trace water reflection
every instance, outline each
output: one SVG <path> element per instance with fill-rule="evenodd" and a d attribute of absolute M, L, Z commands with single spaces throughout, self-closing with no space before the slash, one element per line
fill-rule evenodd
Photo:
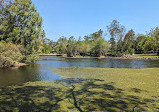
<path fill-rule="evenodd" d="M 4 70 L 0 69 L 0 87 L 2 87 L 14 85 L 21 84 L 25 82 L 34 81 L 38 81 L 45 80 L 50 81 L 54 79 L 59 79 L 59 76 L 51 72 L 51 68 L 49 68 L 48 64 L 47 66 L 42 64 L 32 64 L 30 65 L 21 67 L 18 69 L 8 69 Z"/>
<path fill-rule="evenodd" d="M 21 67 L 19 69 L 9 70 L 0 70 L 0 87 L 19 84 L 30 81 L 41 81 L 45 80 L 49 81 L 57 79 L 61 79 L 59 78 L 61 77 L 56 74 L 51 72 L 51 68 L 54 67 L 69 67 L 76 66 L 89 67 L 93 67 L 112 68 L 152 68 L 159 67 L 159 60 L 147 60 L 129 59 L 106 59 L 88 58 L 83 59 L 79 58 L 80 59 L 73 58 L 69 58 L 51 57 L 41 57 L 41 60 L 39 61 L 35 64 L 30 65 Z"/>
<path fill-rule="evenodd" d="M 42 64 L 46 64 L 52 67 L 62 67 L 77 66 L 90 67 L 94 67 L 111 68 L 152 68 L 159 67 L 159 60 L 147 60 L 131 59 L 114 59 L 110 58 L 106 59 L 90 58 L 80 59 L 82 58 L 68 58 L 52 57 L 41 57 L 41 59 L 45 59 L 45 62 L 44 60 L 40 62 L 38 62 L 39 64 L 44 63 Z"/>
<path fill-rule="evenodd" d="M 39 66 L 37 65 L 31 65 L 29 66 L 21 67 L 18 69 L 12 69 L 0 70 L 0 78 L 1 76 L 0 81 L 0 86 L 12 85 L 22 83 L 26 81 L 31 81 L 33 79 L 38 79 L 37 71 L 38 71 Z M 32 69 L 33 67 L 34 69 L 34 70 Z"/>

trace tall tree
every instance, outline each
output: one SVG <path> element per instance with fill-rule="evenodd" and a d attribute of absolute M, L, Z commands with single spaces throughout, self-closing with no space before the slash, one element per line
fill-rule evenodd
<path fill-rule="evenodd" d="M 110 48 L 112 55 L 116 55 L 116 53 L 117 47 L 116 42 L 114 38 L 110 38 L 109 43 L 110 41 L 111 47 Z"/>
<path fill-rule="evenodd" d="M 134 51 L 135 45 L 134 47 L 135 43 L 135 33 L 132 29 L 130 30 L 129 30 L 127 34 L 125 36 L 123 43 L 123 49 L 126 54 L 129 53 L 133 53 Z"/>
<path fill-rule="evenodd" d="M 59 38 L 57 42 L 58 42 L 58 44 L 65 42 L 68 42 L 67 38 L 63 36 Z"/>
<path fill-rule="evenodd" d="M 90 35 L 90 39 L 94 41 L 101 37 L 103 33 L 104 32 L 100 29 L 98 32 L 94 32 L 94 33 Z"/>
<path fill-rule="evenodd" d="M 155 27 L 157 28 L 153 31 L 152 35 L 153 34 L 152 36 L 153 38 L 154 51 L 157 51 L 157 55 L 159 56 L 159 27 Z"/>
<path fill-rule="evenodd" d="M 122 39 L 124 35 L 125 31 L 125 27 L 118 22 L 117 20 L 113 20 L 109 26 L 107 26 L 107 29 L 111 37 L 110 40 L 111 46 L 110 51 L 111 49 L 112 54 L 116 54 L 118 52 L 116 51 L 122 52 Z M 118 48 L 120 49 L 117 49 Z"/>
<path fill-rule="evenodd" d="M 73 36 L 71 36 L 68 41 L 67 48 L 66 53 L 67 51 L 67 56 L 70 57 L 75 57 L 77 53 L 76 41 L 75 40 Z"/>
<path fill-rule="evenodd" d="M 3 24 L 0 29 L 0 41 L 12 42 L 15 44 L 20 44 L 24 46 L 27 50 L 28 51 L 27 54 L 29 54 L 36 53 L 39 49 L 40 43 L 45 34 L 42 28 L 42 21 L 43 21 L 39 14 L 35 8 L 35 6 L 33 5 L 31 0 L 13 0 L 15 1 L 10 1 L 8 7 L 6 7 L 7 13 L 5 13 L 5 15 L 0 18 L 0 21 L 4 23 Z M 6 21 L 1 21 L 4 20 Z"/>

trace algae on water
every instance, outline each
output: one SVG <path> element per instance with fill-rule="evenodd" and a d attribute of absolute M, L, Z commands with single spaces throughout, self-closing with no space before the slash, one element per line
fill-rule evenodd
<path fill-rule="evenodd" d="M 158 88 L 159 90 L 158 82 L 159 68 L 147 69 L 124 69 L 102 68 L 80 67 L 61 67 L 59 68 L 52 68 L 53 72 L 56 73 L 65 78 L 60 80 L 52 81 L 44 81 L 28 82 L 20 86 L 12 86 L 5 88 L 0 89 L 0 111 L 13 111 L 17 112 L 22 110 L 25 111 L 43 111 L 54 112 L 55 110 L 58 112 L 69 112 L 67 111 L 75 112 L 79 112 L 79 108 L 80 109 L 85 112 L 95 111 L 100 112 L 106 111 L 104 112 L 135 111 L 148 111 L 146 112 L 158 111 L 159 107 L 159 101 Z"/>

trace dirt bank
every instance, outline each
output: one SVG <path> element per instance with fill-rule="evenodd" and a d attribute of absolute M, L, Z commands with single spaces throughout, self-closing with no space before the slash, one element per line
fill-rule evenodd
<path fill-rule="evenodd" d="M 12 67 L 9 68 L 14 69 L 16 69 L 22 66 L 24 66 L 28 65 L 28 64 L 16 62 Z"/>

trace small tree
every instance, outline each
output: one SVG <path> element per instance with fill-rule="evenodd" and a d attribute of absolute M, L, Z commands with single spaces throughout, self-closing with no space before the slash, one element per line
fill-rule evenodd
<path fill-rule="evenodd" d="M 97 41 L 95 41 L 95 44 L 93 48 L 92 49 L 93 52 L 94 50 L 95 56 L 101 57 L 99 56 L 105 56 L 108 51 L 110 46 L 109 43 L 110 42 L 105 41 L 104 38 L 100 37 L 102 38 L 97 39 Z"/>

